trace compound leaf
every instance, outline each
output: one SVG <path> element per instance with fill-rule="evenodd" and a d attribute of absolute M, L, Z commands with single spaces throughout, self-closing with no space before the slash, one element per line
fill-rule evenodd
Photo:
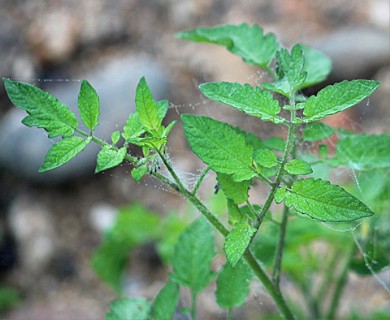
<path fill-rule="evenodd" d="M 248 246 L 253 236 L 256 231 L 256 229 L 250 225 L 246 219 L 242 219 L 241 221 L 237 223 L 229 234 L 226 238 L 226 241 L 224 247 L 227 259 L 233 268 L 237 265 Z"/>
<path fill-rule="evenodd" d="M 264 83 L 263 86 L 265 89 L 277 92 L 288 97 L 300 88 L 305 79 L 307 74 L 304 70 L 304 60 L 303 51 L 301 45 L 297 44 L 292 49 L 290 55 L 287 49 L 281 49 L 276 53 L 277 59 L 277 73 L 279 78 L 276 82 L 272 83 Z"/>
<path fill-rule="evenodd" d="M 390 167 L 390 136 L 385 134 L 381 135 L 351 134 L 344 137 L 341 137 L 336 146 L 336 153 L 339 164 L 348 166 L 352 169 L 360 171 Z"/>
<path fill-rule="evenodd" d="M 233 179 L 236 181 L 248 180 L 256 174 L 251 168 L 252 162 L 252 148 L 246 142 L 246 137 L 241 130 L 227 124 L 207 117 L 185 114 L 181 116 L 183 125 L 183 129 L 187 140 L 193 152 L 204 162 L 211 167 L 214 171 L 233 175 Z"/>
<path fill-rule="evenodd" d="M 231 52 L 239 56 L 247 63 L 256 65 L 262 67 L 267 67 L 270 62 L 273 58 L 279 46 L 274 35 L 270 34 L 264 35 L 263 30 L 257 25 L 249 26 L 245 23 L 238 25 L 228 25 L 211 28 L 201 28 L 177 34 L 177 37 L 196 42 L 205 42 L 224 46 Z"/>
<path fill-rule="evenodd" d="M 270 92 L 263 91 L 258 87 L 252 87 L 251 85 L 247 84 L 242 85 L 237 83 L 223 82 L 213 82 L 200 85 L 199 89 L 205 96 L 215 101 L 220 102 L 233 107 L 249 115 L 258 117 L 265 121 L 271 121 L 275 123 L 282 123 L 286 120 L 276 115 L 281 111 L 279 101 L 275 100 Z"/>
<path fill-rule="evenodd" d="M 95 173 L 97 173 L 110 168 L 117 166 L 123 162 L 127 153 L 127 151 L 125 147 L 121 148 L 118 150 L 112 148 L 111 146 L 105 145 L 98 154 L 97 159 L 97 165 L 95 171 Z"/>
<path fill-rule="evenodd" d="M 250 270 L 246 264 L 241 260 L 233 269 L 229 262 L 225 264 L 222 269 L 219 273 L 217 279 L 216 299 L 219 306 L 223 308 L 229 309 L 241 306 L 246 300 L 249 293 L 249 287 L 251 276 Z"/>
<path fill-rule="evenodd" d="M 136 90 L 136 96 L 135 100 L 137 113 L 139 114 L 139 118 L 144 128 L 150 131 L 157 130 L 161 126 L 161 121 L 158 110 L 159 109 L 156 103 L 148 86 L 144 77 L 143 76 L 140 80 Z"/>
<path fill-rule="evenodd" d="M 231 175 L 221 173 L 217 173 L 217 180 L 220 186 L 227 198 L 232 200 L 236 204 L 240 204 L 246 201 L 249 198 L 248 191 L 251 184 L 251 180 L 246 180 L 239 182 L 234 181 Z"/>
<path fill-rule="evenodd" d="M 149 302 L 143 299 L 137 298 L 123 298 L 118 300 L 114 301 L 110 304 L 110 309 L 105 318 L 107 320 L 123 320 L 128 319 L 147 320 L 149 319 L 150 311 L 151 307 Z"/>
<path fill-rule="evenodd" d="M 78 106 L 81 118 L 83 122 L 89 129 L 93 130 L 97 126 L 98 122 L 98 118 L 100 114 L 100 105 L 99 98 L 95 90 L 87 80 L 83 80 L 81 86 L 78 98 Z"/>
<path fill-rule="evenodd" d="M 74 136 L 69 138 L 65 138 L 55 143 L 49 150 L 45 157 L 44 162 L 40 168 L 38 172 L 44 172 L 58 167 L 65 164 L 73 158 L 83 150 L 90 143 L 92 138 L 90 137 L 84 140 L 82 137 Z"/>
<path fill-rule="evenodd" d="M 305 161 L 297 159 L 295 159 L 290 161 L 285 165 L 284 169 L 290 174 L 295 175 L 303 175 L 312 173 L 313 171 L 310 165 L 310 164 Z"/>
<path fill-rule="evenodd" d="M 4 79 L 6 91 L 10 99 L 14 105 L 28 113 L 28 116 L 23 119 L 22 123 L 30 127 L 36 127 L 45 129 L 49 133 L 48 137 L 52 138 L 57 136 L 68 137 L 74 134 L 74 129 L 78 124 L 75 114 L 70 111 L 67 106 L 61 103 L 56 97 L 32 85 L 7 79 Z"/>
<path fill-rule="evenodd" d="M 170 320 L 174 318 L 175 313 L 176 309 L 179 299 L 179 286 L 175 281 L 170 280 L 160 291 L 156 297 L 154 301 L 152 306 L 151 319 L 156 320 Z"/>
<path fill-rule="evenodd" d="M 295 181 L 290 189 L 277 189 L 287 191 L 280 192 L 277 198 L 278 202 L 282 200 L 280 196 L 285 196 L 285 204 L 289 207 L 293 206 L 298 213 L 305 214 L 320 221 L 337 222 L 344 222 L 353 221 L 365 217 L 371 216 L 373 213 L 365 204 L 339 186 L 330 184 L 329 182 L 318 179 L 309 178 Z"/>
<path fill-rule="evenodd" d="M 210 224 L 202 217 L 196 220 L 190 225 L 186 229 L 180 236 L 176 245 L 174 255 L 172 262 L 173 269 L 175 273 L 173 276 L 181 285 L 189 287 L 196 295 L 205 287 L 206 287 L 214 275 L 210 268 L 211 262 L 215 255 L 214 246 L 214 238 Z"/>
<path fill-rule="evenodd" d="M 334 132 L 333 128 L 320 122 L 316 122 L 314 123 L 310 123 L 303 128 L 303 136 L 304 140 L 312 142 L 322 140 L 327 138 L 331 136 Z"/>
<path fill-rule="evenodd" d="M 373 93 L 379 86 L 380 82 L 369 80 L 354 80 L 350 81 L 344 81 L 328 86 L 323 89 L 315 96 L 309 97 L 305 104 L 303 113 L 306 118 L 303 118 L 302 121 L 308 123 L 345 110 L 355 105 Z"/>

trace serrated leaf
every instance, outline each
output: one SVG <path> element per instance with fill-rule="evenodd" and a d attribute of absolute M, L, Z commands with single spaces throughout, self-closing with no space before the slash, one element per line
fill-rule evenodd
<path fill-rule="evenodd" d="M 304 61 L 305 63 L 303 52 L 301 45 L 297 44 L 292 49 L 290 55 L 287 49 L 281 49 L 276 53 L 277 59 L 277 68 L 278 80 L 272 83 L 264 83 L 263 86 L 265 89 L 273 91 L 289 97 L 301 87 L 303 83 L 306 78 L 307 74 L 304 70 Z"/>
<path fill-rule="evenodd" d="M 350 81 L 344 81 L 328 86 L 323 89 L 315 96 L 310 96 L 304 105 L 303 115 L 307 117 L 300 120 L 307 123 L 321 119 L 325 117 L 345 110 L 357 104 L 370 95 L 379 87 L 380 83 L 376 81 L 368 80 L 354 80 Z"/>
<path fill-rule="evenodd" d="M 244 180 L 248 180 L 256 174 L 252 169 L 252 148 L 246 144 L 245 136 L 241 131 L 230 125 L 207 117 L 185 114 L 181 116 L 183 125 L 183 129 L 187 140 L 193 152 L 214 171 L 228 174 L 232 174 L 235 181 Z"/>
<path fill-rule="evenodd" d="M 304 175 L 312 173 L 313 171 L 310 165 L 310 164 L 305 161 L 297 159 L 296 159 L 289 161 L 284 167 L 284 168 L 289 174 L 296 175 Z"/>
<path fill-rule="evenodd" d="M 139 298 L 123 298 L 110 303 L 110 309 L 108 313 L 106 313 L 105 320 L 128 320 L 132 319 L 143 320 L 149 320 L 150 309 L 151 307 L 149 302 L 143 299 Z"/>
<path fill-rule="evenodd" d="M 80 116 L 83 122 L 89 129 L 93 130 L 97 126 L 98 122 L 98 118 L 100 114 L 100 105 L 99 98 L 95 90 L 87 80 L 83 80 L 81 85 L 80 92 L 78 98 L 78 107 L 80 112 Z"/>
<path fill-rule="evenodd" d="M 28 116 L 23 119 L 22 123 L 30 127 L 36 127 L 45 129 L 49 133 L 48 137 L 51 138 L 59 136 L 66 137 L 73 135 L 74 129 L 78 124 L 75 114 L 70 111 L 67 106 L 63 104 L 54 96 L 32 85 L 7 79 L 4 79 L 5 87 L 8 95 L 13 104 L 19 108 L 27 112 Z"/>
<path fill-rule="evenodd" d="M 332 69 L 332 62 L 330 58 L 325 55 L 321 52 L 309 46 L 301 44 L 301 47 L 303 51 L 304 59 L 305 60 L 303 69 L 307 74 L 306 78 L 303 83 L 299 86 L 299 90 L 316 84 L 321 82 L 325 80 L 330 73 Z"/>
<path fill-rule="evenodd" d="M 262 29 L 257 25 L 249 26 L 245 23 L 238 25 L 230 25 L 220 26 L 208 29 L 204 28 L 197 29 L 177 34 L 177 37 L 191 41 L 211 43 L 224 46 L 231 52 L 239 56 L 247 63 L 256 65 L 262 67 L 266 67 L 273 58 L 279 46 L 273 34 L 264 35 Z"/>
<path fill-rule="evenodd" d="M 334 129 L 333 128 L 329 126 L 319 122 L 314 122 L 316 123 L 310 123 L 303 128 L 303 136 L 304 140 L 312 142 L 321 140 L 325 139 L 329 137 L 334 133 Z"/>
<path fill-rule="evenodd" d="M 381 135 L 352 134 L 344 137 L 341 137 L 337 144 L 336 149 L 337 160 L 340 165 L 345 165 L 351 168 L 351 169 L 360 171 L 383 168 L 390 168 L 390 136 L 385 134 Z"/>
<path fill-rule="evenodd" d="M 152 306 L 151 319 L 154 320 L 170 320 L 174 318 L 175 313 L 176 309 L 179 299 L 179 286 L 175 281 L 170 280 L 160 291 L 156 297 L 154 301 Z"/>
<path fill-rule="evenodd" d="M 131 174 L 133 178 L 136 182 L 139 182 L 143 177 L 144 176 L 148 173 L 148 167 L 145 163 L 144 165 L 137 167 L 133 168 L 131 172 Z"/>
<path fill-rule="evenodd" d="M 278 164 L 278 160 L 276 155 L 270 150 L 266 149 L 259 149 L 254 151 L 253 158 L 256 163 L 262 167 L 269 168 L 276 166 Z"/>
<path fill-rule="evenodd" d="M 123 162 L 127 153 L 127 149 L 124 147 L 117 150 L 111 147 L 112 146 L 105 145 L 98 154 L 97 157 L 97 165 L 95 171 L 95 173 L 97 173 L 111 168 L 117 166 Z"/>
<path fill-rule="evenodd" d="M 234 269 L 229 263 L 224 264 L 223 268 L 219 273 L 217 279 L 216 300 L 219 306 L 226 309 L 236 308 L 244 304 L 248 296 L 249 292 L 249 287 L 251 276 L 250 270 L 246 264 L 241 260 Z"/>
<path fill-rule="evenodd" d="M 277 124 L 285 122 L 286 120 L 276 115 L 281 112 L 281 109 L 278 101 L 274 99 L 271 93 L 262 90 L 258 87 L 253 87 L 248 84 L 241 85 L 237 83 L 221 82 L 213 82 L 200 85 L 199 89 L 205 96 L 215 101 L 223 103 L 233 107 L 249 115 L 258 117 L 265 121 L 271 121 Z"/>
<path fill-rule="evenodd" d="M 111 140 L 114 145 L 118 143 L 119 140 L 121 135 L 119 130 L 115 131 L 111 134 Z"/>
<path fill-rule="evenodd" d="M 145 133 L 145 131 L 143 127 L 138 113 L 134 113 L 132 114 L 131 114 L 126 122 L 125 126 L 124 126 L 122 135 L 126 141 L 137 138 L 144 133 Z"/>
<path fill-rule="evenodd" d="M 234 181 L 231 175 L 221 173 L 217 173 L 217 180 L 220 186 L 226 197 L 234 201 L 235 204 L 240 204 L 244 202 L 248 199 L 249 195 L 248 194 L 249 188 L 251 184 L 251 180 L 246 180 L 239 182 Z"/>
<path fill-rule="evenodd" d="M 227 259 L 233 268 L 237 265 L 248 246 L 249 245 L 253 235 L 256 233 L 256 229 L 250 225 L 246 219 L 244 219 L 237 223 L 229 234 L 226 238 L 226 241 L 224 247 Z"/>
<path fill-rule="evenodd" d="M 144 77 L 143 76 L 140 80 L 136 90 L 136 98 L 135 100 L 137 113 L 139 114 L 139 118 L 144 128 L 150 131 L 156 130 L 160 127 L 161 123 L 158 110 L 159 109 L 156 103 L 148 86 Z"/>
<path fill-rule="evenodd" d="M 278 188 L 275 194 L 275 197 L 274 198 L 276 203 L 281 203 L 285 198 L 287 191 L 288 190 L 284 187 L 279 187 L 281 188 Z"/>
<path fill-rule="evenodd" d="M 175 251 L 172 263 L 175 278 L 181 285 L 189 287 L 196 295 L 204 288 L 206 287 L 214 275 L 210 268 L 211 266 L 211 260 L 215 257 L 214 244 L 214 238 L 212 229 L 209 223 L 202 217 L 196 220 L 181 234 L 175 247 Z"/>
<path fill-rule="evenodd" d="M 83 150 L 91 141 L 91 136 L 84 140 L 82 137 L 74 136 L 69 138 L 65 138 L 55 143 L 49 150 L 46 156 L 42 165 L 39 170 L 39 172 L 44 172 L 58 167 L 65 164 L 73 158 Z"/>
<path fill-rule="evenodd" d="M 309 178 L 295 181 L 290 189 L 288 189 L 285 195 L 285 204 L 289 207 L 293 206 L 298 213 L 305 214 L 320 221 L 337 222 L 344 222 L 353 221 L 365 217 L 371 216 L 373 213 L 365 204 L 339 186 L 331 184 L 329 182 L 318 179 Z"/>
<path fill-rule="evenodd" d="M 158 116 L 160 120 L 160 124 L 162 121 L 165 117 L 169 108 L 169 101 L 167 100 L 161 100 L 156 102 Z"/>

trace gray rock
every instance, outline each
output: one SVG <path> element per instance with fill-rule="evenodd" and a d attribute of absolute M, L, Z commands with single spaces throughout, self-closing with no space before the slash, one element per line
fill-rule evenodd
<path fill-rule="evenodd" d="M 390 37 L 389 33 L 377 29 L 365 27 L 354 27 L 356 28 L 347 27 L 336 31 L 318 40 L 313 41 L 311 45 L 320 50 L 330 57 L 333 61 L 333 69 L 331 77 L 337 81 L 345 79 L 349 79 L 364 78 L 371 75 L 381 67 L 390 64 Z"/>
<path fill-rule="evenodd" d="M 135 92 L 139 79 L 144 75 L 153 93 L 155 99 L 163 99 L 168 97 L 169 84 L 160 65 L 147 57 L 123 58 L 114 57 L 104 65 L 97 65 L 96 69 L 80 76 L 81 79 L 87 79 L 94 87 L 100 97 L 101 110 L 100 123 L 94 133 L 103 140 L 110 141 L 111 132 L 123 128 L 129 114 L 135 111 Z M 47 138 L 46 132 L 41 129 L 26 127 L 20 123 L 26 114 L 20 110 L 14 108 L 4 116 L 0 123 L 0 167 L 13 171 L 33 181 L 58 183 L 67 180 L 76 178 L 84 174 L 92 174 L 96 161 L 96 156 L 100 148 L 97 144 L 91 144 L 78 156 L 62 167 L 45 173 L 38 173 L 39 168 L 43 162 L 46 153 L 55 141 Z M 74 81 L 65 83 L 61 82 L 54 87 L 47 89 L 78 115 L 77 104 L 77 99 L 81 82 Z"/>

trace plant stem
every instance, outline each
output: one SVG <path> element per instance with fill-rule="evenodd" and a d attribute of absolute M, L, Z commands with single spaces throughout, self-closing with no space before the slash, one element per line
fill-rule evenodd
<path fill-rule="evenodd" d="M 248 248 L 243 256 L 243 257 L 263 285 L 264 287 L 271 296 L 285 319 L 294 319 L 293 315 L 282 295 L 281 291 L 274 285 L 272 281 L 257 261 Z M 204 204 L 200 201 L 198 197 L 184 187 L 173 168 L 161 152 L 157 151 L 168 171 L 169 171 L 183 196 L 198 209 L 201 214 L 226 238 L 229 234 L 229 230 L 218 220 L 216 216 L 212 214 Z"/>
<path fill-rule="evenodd" d="M 233 308 L 229 308 L 227 311 L 227 313 L 226 320 L 233 320 Z"/>
<path fill-rule="evenodd" d="M 336 283 L 336 287 L 335 287 L 330 306 L 326 319 L 330 320 L 335 319 L 336 314 L 340 301 L 340 299 L 348 279 L 348 273 L 351 261 L 355 252 L 355 247 L 353 246 L 352 245 L 350 249 L 349 247 L 349 252 L 342 270 L 340 274 L 339 278 Z"/>
<path fill-rule="evenodd" d="M 197 295 L 192 289 L 191 292 L 191 319 L 194 320 L 196 319 L 196 303 Z"/>
<path fill-rule="evenodd" d="M 253 254 L 247 249 L 243 256 L 243 257 L 246 262 L 251 268 L 252 270 L 259 279 L 264 287 L 271 296 L 278 307 L 281 313 L 285 319 L 293 319 L 295 318 L 288 306 L 281 292 L 278 287 L 276 287 L 272 281 L 259 264 Z"/>
<path fill-rule="evenodd" d="M 286 206 L 284 206 L 282 220 L 280 226 L 280 230 L 278 244 L 277 249 L 275 255 L 275 260 L 272 277 L 273 282 L 275 286 L 280 287 L 280 281 L 281 267 L 283 254 L 283 250 L 285 245 L 285 239 L 287 227 L 289 211 L 289 208 Z"/>
<path fill-rule="evenodd" d="M 207 174 L 210 170 L 210 167 L 209 166 L 207 167 L 206 168 L 202 173 L 197 181 L 197 182 L 193 190 L 192 189 L 192 193 L 194 196 L 197 192 L 203 180 Z"/>

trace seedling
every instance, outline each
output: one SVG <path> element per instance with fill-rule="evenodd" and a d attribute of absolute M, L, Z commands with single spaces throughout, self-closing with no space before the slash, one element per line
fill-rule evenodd
<path fill-rule="evenodd" d="M 301 90 L 324 81 L 332 69 L 329 58 L 309 46 L 297 44 L 291 50 L 281 47 L 273 34 L 265 34 L 260 27 L 241 24 L 194 30 L 177 34 L 183 39 L 220 45 L 239 56 L 247 63 L 263 69 L 268 75 L 269 80 L 258 85 L 219 82 L 203 83 L 199 88 L 203 95 L 212 100 L 234 108 L 261 121 L 268 121 L 288 131 L 286 139 L 274 138 L 264 140 L 257 135 L 209 117 L 186 114 L 181 115 L 183 130 L 190 148 L 204 163 L 205 167 L 193 189 L 189 189 L 179 177 L 169 157 L 168 137 L 176 121 L 164 126 L 162 122 L 168 110 L 168 101 L 155 101 L 145 79 L 141 78 L 136 91 L 136 112 L 130 115 L 123 129 L 113 133 L 110 144 L 93 135 L 99 119 L 99 97 L 87 80 L 82 82 L 78 100 L 80 118 L 87 130 L 83 130 L 75 114 L 53 96 L 29 84 L 4 79 L 6 91 L 13 104 L 29 113 L 23 122 L 27 126 L 43 128 L 50 138 L 60 138 L 49 150 L 39 172 L 55 169 L 68 162 L 92 142 L 103 147 L 97 156 L 96 174 L 126 162 L 133 165 L 131 175 L 138 183 L 147 173 L 179 193 L 201 213 L 202 217 L 194 221 L 180 236 L 172 258 L 172 273 L 168 282 L 152 303 L 143 299 L 125 298 L 113 302 L 106 316 L 106 320 L 129 319 L 171 319 L 177 311 L 180 286 L 188 287 L 192 295 L 191 313 L 194 320 L 196 313 L 196 297 L 217 276 L 216 302 L 232 317 L 233 309 L 245 303 L 249 290 L 249 283 L 252 276 L 258 279 L 275 303 L 281 315 L 287 319 L 293 319 L 298 313 L 285 299 L 281 284 L 281 275 L 285 261 L 286 273 L 308 293 L 311 288 L 302 271 L 298 272 L 289 263 L 292 254 L 299 255 L 296 245 L 321 237 L 345 238 L 345 234 L 335 236 L 333 231 L 324 232 L 321 223 L 349 223 L 369 217 L 375 214 L 368 205 L 342 187 L 319 177 L 318 165 L 328 168 L 347 167 L 355 172 L 388 170 L 390 163 L 390 136 L 351 133 L 329 127 L 320 121 L 326 117 L 349 109 L 371 95 L 379 87 L 379 82 L 370 80 L 345 81 L 327 86 L 313 96 L 305 97 Z M 321 304 L 327 289 L 322 289 L 309 301 L 310 315 L 315 318 L 334 318 L 348 271 L 357 254 L 352 241 L 347 241 L 349 254 L 345 261 L 343 272 L 335 281 L 334 274 L 328 275 L 336 284 L 329 306 Z M 204 178 L 211 171 L 216 173 L 218 188 L 226 198 L 227 220 L 210 211 L 197 194 Z M 227 263 L 215 273 L 210 267 L 215 253 L 213 227 L 225 238 L 224 249 Z M 253 204 L 248 191 L 259 183 L 269 189 L 264 203 Z M 339 138 L 333 155 L 323 142 L 332 135 Z M 318 149 L 308 155 L 297 147 L 303 140 Z M 142 157 L 128 152 L 130 144 L 142 148 Z M 299 239 L 306 227 L 310 228 L 309 239 Z M 384 252 L 381 267 L 388 265 L 389 257 Z M 275 212 L 270 212 L 272 203 L 281 204 Z M 165 167 L 168 174 L 161 173 L 160 167 Z"/>

